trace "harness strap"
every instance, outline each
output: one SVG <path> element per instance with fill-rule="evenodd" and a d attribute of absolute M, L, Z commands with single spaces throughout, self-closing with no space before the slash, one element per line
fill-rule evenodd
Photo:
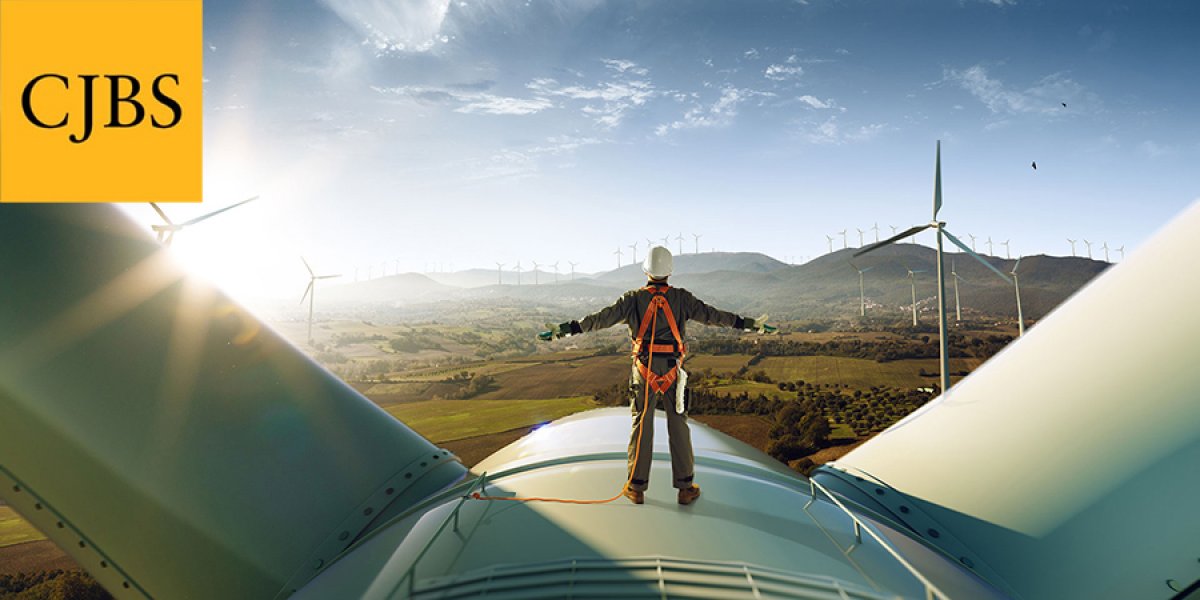
<path fill-rule="evenodd" d="M 665 285 L 661 286 L 650 285 L 643 288 L 652 294 L 651 301 L 644 314 L 637 334 L 632 341 L 632 354 L 635 359 L 641 354 L 644 347 L 646 334 L 651 323 L 656 321 L 656 312 L 661 309 L 667 321 L 669 327 L 675 339 L 676 346 L 655 344 L 651 350 L 655 353 L 678 353 L 681 360 L 686 356 L 686 346 L 679 331 L 676 319 L 664 294 L 670 287 Z"/>

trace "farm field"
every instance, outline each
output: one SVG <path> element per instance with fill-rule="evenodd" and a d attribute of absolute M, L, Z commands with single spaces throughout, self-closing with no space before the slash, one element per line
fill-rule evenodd
<path fill-rule="evenodd" d="M 0 506 L 0 548 L 43 539 L 45 538 L 37 529 L 23 519 L 9 506 Z"/>
<path fill-rule="evenodd" d="M 549 421 L 596 407 L 591 398 L 586 396 L 564 398 L 492 400 L 432 400 L 391 405 L 382 407 L 388 412 L 425 437 L 436 443 L 498 433 Z"/>
<path fill-rule="evenodd" d="M 927 387 L 937 382 L 937 377 L 920 377 L 921 368 L 932 374 L 939 370 L 938 359 L 908 359 L 881 363 L 867 359 L 826 356 L 793 356 L 789 357 L 768 357 L 752 367 L 752 371 L 763 370 L 773 381 L 792 381 L 801 380 L 813 384 L 841 384 L 852 389 L 868 389 L 873 386 L 903 388 Z M 979 359 L 971 358 L 957 358 L 949 360 L 951 373 L 974 370 L 983 362 Z"/>

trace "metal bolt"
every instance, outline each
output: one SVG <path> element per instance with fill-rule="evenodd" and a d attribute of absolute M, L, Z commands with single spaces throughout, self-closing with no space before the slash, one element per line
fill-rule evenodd
<path fill-rule="evenodd" d="M 391 495 L 395 492 L 394 488 L 387 488 L 386 492 L 385 490 L 386 495 Z"/>
<path fill-rule="evenodd" d="M 876 488 L 874 492 L 878 495 L 882 495 L 886 492 L 881 488 Z"/>
<path fill-rule="evenodd" d="M 974 566 L 973 562 L 969 558 L 964 556 L 965 557 L 960 557 L 960 562 L 969 568 L 973 568 Z"/>
<path fill-rule="evenodd" d="M 900 506 L 900 511 L 905 514 L 909 514 L 910 510 L 907 506 L 903 505 Z"/>
<path fill-rule="evenodd" d="M 364 516 L 368 516 L 372 514 L 373 513 L 373 509 L 369 507 L 363 510 L 363 512 Z"/>
<path fill-rule="evenodd" d="M 927 532 L 932 538 L 936 538 L 940 537 L 940 533 L 935 529 L 932 529 L 932 528 L 927 530 Z"/>

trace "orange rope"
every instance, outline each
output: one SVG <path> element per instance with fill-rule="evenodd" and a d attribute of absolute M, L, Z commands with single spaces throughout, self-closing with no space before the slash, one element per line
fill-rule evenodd
<path fill-rule="evenodd" d="M 622 497 L 625 489 L 631 484 L 639 457 L 645 419 L 650 407 L 649 403 L 650 389 L 648 378 L 644 378 L 643 384 L 645 389 L 643 411 L 638 423 L 637 442 L 632 463 L 627 480 L 621 490 L 611 498 L 600 500 L 567 499 L 546 497 L 507 497 L 485 496 L 476 491 L 469 496 L 477 500 L 510 501 L 523 502 L 549 502 L 586 505 L 591 504 L 605 504 L 610 503 Z M 653 349 L 658 310 L 655 310 L 652 317 L 651 336 L 651 342 L 647 362 L 648 367 L 652 365 Z"/>

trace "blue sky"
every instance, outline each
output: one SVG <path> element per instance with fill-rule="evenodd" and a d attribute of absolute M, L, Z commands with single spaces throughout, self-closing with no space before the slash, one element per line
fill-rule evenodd
<path fill-rule="evenodd" d="M 1036 2 L 1028 0 L 708 2 L 290 0 L 250 2 L 205 1 L 205 205 L 168 207 L 179 219 L 259 193 L 263 199 L 179 236 L 180 254 L 201 257 L 235 293 L 251 295 L 303 292 L 301 252 L 320 270 L 365 276 L 367 264 L 408 271 L 556 262 L 576 261 L 581 272 L 613 268 L 615 248 L 637 242 L 640 259 L 648 238 L 686 236 L 689 253 L 698 232 L 702 250 L 761 251 L 782 259 L 818 256 L 827 250 L 826 236 L 846 229 L 851 246 L 858 243 L 856 228 L 906 226 L 930 219 L 935 140 L 943 140 L 944 219 L 957 235 L 1010 241 L 1013 254 L 1070 254 L 1066 238 L 1091 240 L 1130 251 L 1200 194 L 1200 125 L 1195 107 L 1200 80 L 1200 6 L 1195 2 Z"/>

